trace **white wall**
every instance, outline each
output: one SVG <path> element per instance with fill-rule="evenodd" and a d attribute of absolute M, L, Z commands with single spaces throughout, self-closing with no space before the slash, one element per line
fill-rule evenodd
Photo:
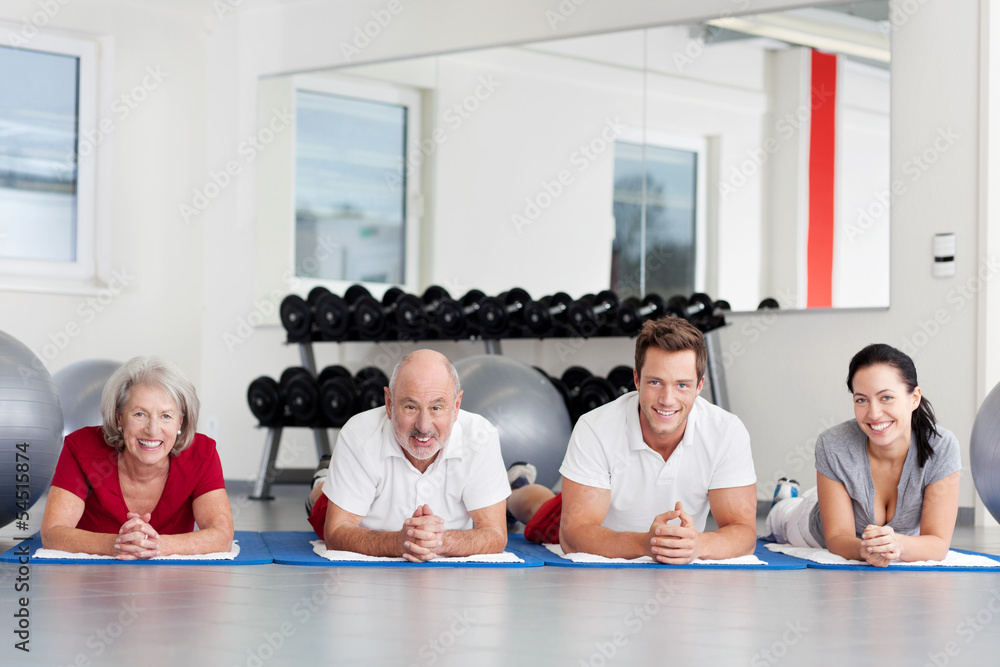
<path fill-rule="evenodd" d="M 90 39 L 103 38 L 101 56 L 106 76 L 101 80 L 99 119 L 109 121 L 111 130 L 96 141 L 95 154 L 101 176 L 97 225 L 107 231 L 98 252 L 102 282 L 70 288 L 39 285 L 38 291 L 0 290 L 0 326 L 39 354 L 51 372 L 77 361 L 96 357 L 123 360 L 140 353 L 156 353 L 175 361 L 196 379 L 201 375 L 202 294 L 204 241 L 201 226 L 184 224 L 177 214 L 177 205 L 188 193 L 186 186 L 191 175 L 205 170 L 205 32 L 188 12 L 97 0 L 64 5 L 49 24 L 71 36 Z M 31 17 L 41 10 L 36 2 L 6 2 L 0 9 L 0 42 L 7 44 L 11 34 L 22 37 L 22 17 Z M 131 106 L 124 106 L 120 96 L 128 94 Z M 98 127 L 81 128 L 93 136 Z"/>
<path fill-rule="evenodd" d="M 114 36 L 114 86 L 131 86 L 147 65 L 161 63 L 172 76 L 120 128 L 108 145 L 111 163 L 108 219 L 113 229 L 108 264 L 136 274 L 134 284 L 48 364 L 53 371 L 82 358 L 123 358 L 139 352 L 157 352 L 180 363 L 200 388 L 205 423 L 214 418 L 228 478 L 247 478 L 255 471 L 263 441 L 244 402 L 249 380 L 299 362 L 295 349 L 284 347 L 278 328 L 259 328 L 230 350 L 223 337 L 265 304 L 253 304 L 255 202 L 257 183 L 252 162 L 238 148 L 255 129 L 257 76 L 343 63 L 340 45 L 386 4 L 373 0 L 351 3 L 307 3 L 257 9 L 255 5 L 222 17 L 201 14 L 202 4 L 185 14 L 128 2 L 77 0 L 51 21 L 52 27 Z M 977 378 L 977 295 L 963 300 L 955 290 L 979 269 L 978 124 L 978 12 L 974 3 L 925 3 L 893 34 L 892 170 L 907 190 L 895 203 L 892 220 L 892 305 L 888 311 L 793 313 L 762 321 L 739 315 L 725 334 L 732 406 L 751 430 L 762 496 L 769 490 L 790 449 L 811 441 L 825 424 L 851 416 L 842 378 L 850 355 L 874 339 L 912 346 L 926 395 L 933 400 L 943 423 L 956 432 L 966 450 L 980 386 L 992 386 L 996 378 Z M 488 3 L 410 4 L 354 62 L 694 19 L 739 7 L 723 0 L 675 3 L 589 1 L 551 30 L 544 11 L 558 4 L 523 0 Z M 37 350 L 74 317 L 80 296 L 0 292 L 3 328 Z M 603 371 L 632 357 L 629 341 L 593 341 L 555 346 L 525 341 L 505 344 L 505 352 L 558 371 L 575 362 Z M 237 160 L 243 171 L 189 226 L 180 221 L 176 208 L 230 160 Z M 403 351 L 391 345 L 322 345 L 318 362 L 389 365 Z M 959 275 L 952 280 L 931 277 L 931 238 L 941 230 L 958 233 Z M 909 159 L 932 146 L 938 131 L 950 128 L 958 137 L 927 171 L 913 171 Z M 311 461 L 309 434 L 301 431 L 288 441 L 295 461 Z M 36 9 L 34 2 L 5 3 L 1 17 L 17 22 Z M 441 346 L 455 355 L 480 352 L 479 345 Z M 962 485 L 961 505 L 972 505 L 971 476 Z M 775 0 L 753 4 L 759 10 L 799 4 Z M 460 229 L 433 228 L 432 244 Z M 811 477 L 811 455 L 806 455 L 800 480 Z M 930 325 L 938 310 L 947 323 Z M 531 253 L 522 262 L 544 261 Z"/>

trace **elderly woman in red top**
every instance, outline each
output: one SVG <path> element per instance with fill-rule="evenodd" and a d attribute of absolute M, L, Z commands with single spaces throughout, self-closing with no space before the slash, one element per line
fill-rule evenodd
<path fill-rule="evenodd" d="M 174 554 L 201 554 L 231 550 L 233 521 L 215 441 L 196 432 L 199 402 L 193 385 L 175 365 L 154 358 L 136 357 L 119 367 L 104 386 L 101 403 L 103 426 L 84 427 L 66 436 L 48 496 L 41 531 L 43 547 L 71 552 L 107 555 L 127 560 L 143 559 Z"/>

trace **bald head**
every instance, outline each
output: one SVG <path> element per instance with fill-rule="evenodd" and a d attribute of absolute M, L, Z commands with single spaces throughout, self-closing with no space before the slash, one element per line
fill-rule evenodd
<path fill-rule="evenodd" d="M 458 420 L 461 398 L 458 378 L 454 367 L 446 357 L 437 352 L 429 350 L 418 350 L 407 355 L 397 364 L 385 393 L 387 415 L 391 421 L 394 434 L 406 457 L 419 471 L 424 472 L 449 440 L 453 424 Z"/>
<path fill-rule="evenodd" d="M 389 393 L 394 396 L 400 376 L 423 378 L 434 378 L 439 377 L 442 381 L 446 378 L 454 387 L 453 394 L 456 399 L 461 389 L 460 382 L 457 372 L 448 358 L 442 354 L 433 350 L 421 349 L 412 352 L 403 357 L 397 364 L 392 373 L 389 383 Z"/>

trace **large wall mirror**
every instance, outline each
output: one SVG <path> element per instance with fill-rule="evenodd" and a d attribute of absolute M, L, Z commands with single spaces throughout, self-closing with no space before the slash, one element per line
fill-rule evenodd
<path fill-rule="evenodd" d="M 295 108 L 294 132 L 285 132 L 259 157 L 258 291 L 288 290 L 292 270 L 306 286 L 318 281 L 336 288 L 359 282 L 418 290 L 439 283 L 456 293 L 471 287 L 497 292 L 521 285 L 537 296 L 564 290 L 574 295 L 611 288 L 623 295 L 707 293 L 739 310 L 754 310 L 768 296 L 786 309 L 887 307 L 889 303 L 889 4 L 884 0 L 589 36 L 268 77 L 260 82 L 259 113 L 262 127 L 277 108 Z"/>

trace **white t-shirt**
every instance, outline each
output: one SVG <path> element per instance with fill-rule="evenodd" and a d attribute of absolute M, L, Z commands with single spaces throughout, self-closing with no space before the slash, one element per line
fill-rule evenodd
<path fill-rule="evenodd" d="M 435 515 L 442 517 L 446 530 L 461 530 L 474 528 L 469 511 L 484 508 L 506 499 L 511 493 L 501 454 L 498 432 L 488 421 L 478 415 L 460 410 L 449 439 L 428 469 L 422 474 L 405 458 L 402 448 L 396 440 L 384 406 L 355 415 L 341 429 L 337 443 L 332 452 L 328 481 L 324 486 L 324 492 L 332 503 L 352 514 L 362 516 L 361 527 L 374 530 L 399 530 L 419 505 L 427 504 Z"/>
<path fill-rule="evenodd" d="M 756 482 L 748 432 L 740 419 L 700 397 L 696 398 L 688 417 L 682 440 L 666 461 L 644 442 L 640 425 L 638 392 L 631 392 L 582 416 L 574 428 L 560 474 L 573 482 L 611 491 L 609 512 L 601 525 L 617 532 L 646 532 L 657 515 L 674 509 L 676 501 L 681 501 L 685 512 L 691 516 L 698 531 L 703 532 L 709 510 L 708 490 L 745 486 Z"/>

